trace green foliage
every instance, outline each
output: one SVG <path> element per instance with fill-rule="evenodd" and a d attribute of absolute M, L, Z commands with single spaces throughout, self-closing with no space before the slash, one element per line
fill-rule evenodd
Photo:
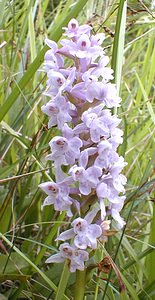
<path fill-rule="evenodd" d="M 88 22 L 92 25 L 94 33 L 106 31 L 106 39 L 104 43 L 105 51 L 110 55 L 115 74 L 115 81 L 123 101 L 118 113 L 122 121 L 122 127 L 124 131 L 124 143 L 120 146 L 119 151 L 124 156 L 128 164 L 124 172 L 128 179 L 127 190 L 127 198 L 122 213 L 127 223 L 123 231 L 109 238 L 104 248 L 101 244 L 97 253 L 91 258 L 92 264 L 96 264 L 105 256 L 110 255 L 116 268 L 107 275 L 101 272 L 98 279 L 97 268 L 92 269 L 86 281 L 85 299 L 89 300 L 102 299 L 106 300 L 129 299 L 155 299 L 155 225 L 154 190 L 155 178 L 154 174 L 155 154 L 154 146 L 155 136 L 155 106 L 154 102 L 155 92 L 154 86 L 155 70 L 154 66 L 155 56 L 155 13 L 151 10 L 150 1 L 97 1 L 93 0 L 35 1 L 6 1 L 2 0 L 0 4 L 0 67 L 0 118 L 1 122 L 0 133 L 0 155 L 1 159 L 0 182 L 0 278 L 1 285 L 0 298 L 9 299 L 72 299 L 74 295 L 75 274 L 69 277 L 67 266 L 62 264 L 47 266 L 44 262 L 49 255 L 56 253 L 57 249 L 55 238 L 60 226 L 68 226 L 68 219 L 54 212 L 52 207 L 45 208 L 42 212 L 41 206 L 44 196 L 38 188 L 38 183 L 54 178 L 51 164 L 44 159 L 50 149 L 48 143 L 57 132 L 55 128 L 50 130 L 46 129 L 47 120 L 43 115 L 40 108 L 47 100 L 42 94 L 44 90 L 46 78 L 42 70 L 42 63 L 47 47 L 43 45 L 46 35 L 57 42 L 62 34 L 62 29 L 72 17 L 77 17 L 80 23 Z M 120 291 L 121 282 L 126 286 L 126 290 Z"/>

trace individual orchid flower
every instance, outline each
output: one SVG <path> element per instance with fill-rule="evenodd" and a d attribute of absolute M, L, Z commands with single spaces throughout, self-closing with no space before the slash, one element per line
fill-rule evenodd
<path fill-rule="evenodd" d="M 67 214 L 70 218 L 72 215 L 72 213 L 70 208 L 73 202 L 71 197 L 69 195 L 69 188 L 67 184 L 56 183 L 52 182 L 50 182 L 40 183 L 39 187 L 48 195 L 44 201 L 43 206 L 43 207 L 49 205 L 53 204 L 56 211 L 67 211 Z"/>
<path fill-rule="evenodd" d="M 93 142 L 96 143 L 100 142 L 101 137 L 108 138 L 111 136 L 111 133 L 120 122 L 120 120 L 115 116 L 111 116 L 111 113 L 106 109 L 102 109 L 104 105 L 102 103 L 94 108 L 90 108 L 82 114 L 82 115 L 81 119 L 90 131 L 90 137 Z"/>
<path fill-rule="evenodd" d="M 77 248 L 82 249 L 87 249 L 87 247 L 90 247 L 92 249 L 96 249 L 97 247 L 97 238 L 99 238 L 102 233 L 102 230 L 100 226 L 96 224 L 91 224 L 92 221 L 96 215 L 96 214 L 98 210 L 94 209 L 94 210 L 90 212 L 86 215 L 84 219 L 83 219 L 80 217 L 74 220 L 71 224 L 71 225 L 73 228 L 66 231 L 62 233 L 58 236 L 57 240 L 60 240 L 65 241 L 74 237 L 74 244 Z"/>
<path fill-rule="evenodd" d="M 89 256 L 87 252 L 83 250 L 79 250 L 74 246 L 75 245 L 71 246 L 67 243 L 63 243 L 65 244 L 61 244 L 59 248 L 60 252 L 49 257 L 45 262 L 48 263 L 59 263 L 63 262 L 67 259 L 69 262 L 69 268 L 70 272 L 74 272 L 77 270 L 83 271 L 84 269 L 84 262 L 88 260 L 89 258 Z"/>
<path fill-rule="evenodd" d="M 100 82 L 95 80 L 94 82 L 92 79 L 91 83 L 86 85 L 86 98 L 88 102 L 93 102 L 94 100 L 95 99 L 100 101 L 104 103 L 107 108 L 118 107 L 121 100 L 120 97 L 117 96 L 117 92 L 114 84 L 108 83 L 104 84 L 106 83 Z M 94 76 L 93 74 L 92 76 Z"/>
<path fill-rule="evenodd" d="M 107 214 L 111 214 L 113 218 L 116 222 L 116 225 L 118 228 L 119 229 L 123 228 L 126 223 L 122 217 L 120 216 L 120 212 L 122 209 L 124 204 L 125 196 L 122 196 L 121 198 L 120 196 L 119 203 L 113 203 L 110 205 L 109 206 L 107 212 Z"/>
<path fill-rule="evenodd" d="M 77 20 L 73 18 L 73 19 L 70 20 L 68 24 L 68 27 L 64 27 L 62 28 L 66 31 L 63 35 L 73 39 L 74 40 L 78 39 L 76 38 L 83 34 L 87 34 L 89 36 L 90 34 L 91 28 L 92 30 L 91 26 L 87 25 L 87 24 L 79 26 L 79 24 Z"/>
<path fill-rule="evenodd" d="M 68 102 L 69 101 L 66 101 L 65 97 L 61 96 L 57 96 L 54 100 L 49 101 L 47 104 L 42 106 L 41 108 L 44 113 L 50 117 L 48 124 L 48 128 L 50 128 L 56 125 L 58 125 L 59 128 L 62 128 L 66 122 L 70 122 L 72 119 L 71 115 L 70 114 L 70 106 Z"/>
<path fill-rule="evenodd" d="M 47 85 L 48 91 L 47 95 L 53 96 L 53 97 L 58 95 L 61 96 L 64 91 L 70 92 L 69 91 L 71 90 L 73 81 L 74 81 L 75 77 L 75 68 L 72 68 L 72 69 L 67 78 L 65 78 L 65 77 L 61 72 L 50 70 L 47 75 L 48 75 Z"/>
<path fill-rule="evenodd" d="M 92 69 L 91 67 L 89 71 L 90 73 L 90 75 L 95 75 L 98 79 L 101 75 L 102 79 L 102 82 L 106 84 L 108 82 L 113 79 L 113 70 L 109 67 L 107 67 L 107 65 L 109 62 L 109 58 L 108 56 L 104 56 L 100 58 L 97 64 L 92 65 Z"/>
<path fill-rule="evenodd" d="M 101 218 L 103 221 L 107 213 L 106 214 L 106 209 L 107 199 L 108 201 L 109 206 L 111 202 L 112 206 L 114 204 L 119 205 L 119 203 L 125 200 L 125 197 L 123 196 L 119 196 L 119 193 L 122 192 L 124 193 L 124 188 L 123 184 L 125 184 L 125 177 L 123 177 L 123 181 L 121 182 L 119 182 L 119 178 L 118 181 L 116 177 L 113 181 L 113 179 L 111 175 L 103 175 L 102 178 L 102 180 L 98 185 L 96 189 L 96 193 L 100 203 L 101 214 Z M 122 175 L 118 175 L 118 177 L 120 176 Z"/>
<path fill-rule="evenodd" d="M 49 144 L 51 148 L 52 152 L 52 154 L 48 155 L 48 159 L 53 160 L 55 163 L 55 165 L 64 165 L 73 164 L 80 154 L 80 149 L 82 146 L 82 141 L 80 138 L 76 137 L 71 138 L 68 140 L 64 137 L 60 136 L 56 136 L 51 140 Z"/>
<path fill-rule="evenodd" d="M 75 182 L 76 180 L 79 184 L 79 191 L 84 195 L 88 195 L 91 191 L 92 188 L 96 188 L 96 187 L 99 182 L 99 176 L 100 178 L 102 174 L 102 170 L 101 168 L 96 166 L 92 166 L 86 169 L 87 164 L 88 160 L 88 151 L 83 151 L 85 152 L 82 152 L 80 157 L 79 160 L 79 166 L 75 165 L 74 165 L 70 168 L 69 173 L 72 177 Z"/>
<path fill-rule="evenodd" d="M 57 70 L 64 67 L 64 61 L 63 57 L 58 54 L 59 49 L 58 48 L 57 44 L 55 42 L 50 40 L 46 38 L 45 41 L 46 45 L 48 45 L 50 49 L 45 53 L 44 62 L 44 68 L 46 72 L 50 71 L 51 69 L 56 70 Z"/>

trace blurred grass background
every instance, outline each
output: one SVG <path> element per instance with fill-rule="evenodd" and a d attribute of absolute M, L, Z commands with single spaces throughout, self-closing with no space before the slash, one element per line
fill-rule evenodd
<path fill-rule="evenodd" d="M 56 133 L 56 128 L 47 130 L 47 120 L 39 108 L 48 101 L 42 94 L 45 88 L 46 78 L 42 70 L 42 62 L 47 48 L 44 44 L 45 37 L 58 41 L 62 34 L 62 26 L 66 26 L 71 17 L 77 17 L 80 24 L 86 23 L 91 24 L 94 33 L 101 32 L 106 32 L 106 39 L 103 46 L 106 52 L 110 56 L 115 73 L 115 80 L 120 89 L 122 104 L 117 113 L 122 119 L 122 127 L 124 131 L 124 143 L 120 146 L 119 151 L 125 158 L 128 164 L 124 172 L 128 179 L 127 190 L 127 198 L 122 213 L 127 223 L 123 232 L 109 238 L 106 248 L 117 266 L 127 290 L 123 295 L 119 291 L 119 283 L 114 272 L 110 275 L 112 281 L 97 279 L 96 269 L 87 285 L 85 299 L 137 299 L 155 299 L 155 195 L 154 191 L 155 181 L 155 101 L 155 12 L 150 1 L 122 1 L 102 0 L 56 1 L 42 0 L 10 1 L 2 0 L 0 4 L 0 117 L 1 124 L 0 129 L 0 239 L 0 299 L 55 299 L 55 295 L 62 271 L 63 265 L 46 266 L 44 262 L 46 257 L 55 252 L 57 247 L 54 241 L 59 226 L 66 226 L 68 220 L 62 215 L 57 214 L 50 205 L 42 211 L 41 206 L 44 196 L 38 188 L 38 183 L 49 180 L 53 177 L 51 164 L 44 159 L 50 149 L 48 143 Z M 66 291 L 62 298 L 67 299 L 73 299 L 74 274 L 68 280 Z M 103 253 L 100 249 L 93 258 L 97 262 L 101 260 Z M 125 6 L 125 14 L 119 10 L 121 6 Z M 107 278 L 104 273 L 101 277 Z"/>

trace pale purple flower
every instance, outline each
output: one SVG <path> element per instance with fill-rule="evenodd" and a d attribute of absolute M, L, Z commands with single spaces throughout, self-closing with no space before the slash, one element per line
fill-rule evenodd
<path fill-rule="evenodd" d="M 84 82 L 83 86 L 84 88 L 86 84 L 87 86 L 87 88 L 89 84 L 93 82 L 98 82 L 98 77 L 96 75 L 92 74 L 92 72 L 93 71 L 89 70 L 83 73 L 85 74 L 82 75 L 82 79 Z"/>
<path fill-rule="evenodd" d="M 56 254 L 49 257 L 45 262 L 48 263 L 57 263 L 64 262 L 67 258 L 69 262 L 69 268 L 70 272 L 74 272 L 77 270 L 83 271 L 84 269 L 84 262 L 88 260 L 89 258 L 89 256 L 87 252 L 83 250 L 79 250 L 73 246 L 75 245 L 71 246 L 67 243 L 63 243 L 65 244 L 61 244 L 59 248 L 60 252 Z"/>
<path fill-rule="evenodd" d="M 117 93 L 115 85 L 110 83 L 106 83 L 105 77 L 106 78 L 108 77 L 104 76 L 101 72 L 97 71 L 95 72 L 96 67 L 95 69 L 90 69 L 82 74 L 82 79 L 83 81 L 74 85 L 72 89 L 70 91 L 75 97 L 80 98 L 91 103 L 95 100 L 98 100 L 104 104 L 107 108 L 118 107 L 120 104 L 121 98 L 117 96 Z M 102 81 L 98 81 L 98 76 L 103 76 L 103 77 Z M 102 70 L 103 72 L 103 67 Z M 107 81 L 109 80 L 108 78 Z"/>
<path fill-rule="evenodd" d="M 66 31 L 63 35 L 67 36 L 71 38 L 77 35 L 78 33 L 79 25 L 77 20 L 73 18 L 73 19 L 70 20 L 68 24 L 68 27 L 64 27 L 61 29 L 64 29 Z"/>
<path fill-rule="evenodd" d="M 54 55 L 59 51 L 57 50 L 59 50 L 56 42 L 52 40 L 49 40 L 47 37 L 45 40 L 45 44 L 48 45 L 49 49 L 50 47 Z"/>
<path fill-rule="evenodd" d="M 97 247 L 97 238 L 101 235 L 102 231 L 100 226 L 96 224 L 88 224 L 88 222 L 86 220 L 79 217 L 72 222 L 72 226 L 74 226 L 74 231 L 76 234 L 74 241 L 75 246 L 81 249 L 85 249 L 88 247 L 90 247 L 92 249 L 96 249 Z"/>
<path fill-rule="evenodd" d="M 65 91 L 69 92 L 72 88 L 73 81 L 75 80 L 75 68 L 73 67 L 70 72 L 68 77 L 66 79 L 65 77 L 62 73 L 57 71 L 51 70 L 47 73 L 48 78 L 50 78 L 47 81 L 48 92 L 47 95 L 52 96 L 56 96 L 59 92 L 59 96 L 60 95 Z"/>
<path fill-rule="evenodd" d="M 96 99 L 104 103 L 106 107 L 110 108 L 114 107 L 118 107 L 121 100 L 121 98 L 117 96 L 117 93 L 116 88 L 114 84 L 108 83 L 104 84 L 103 82 L 90 81 L 92 82 L 86 86 L 86 98 L 88 102 L 93 102 L 95 98 Z"/>
<path fill-rule="evenodd" d="M 102 65 L 102 62 L 100 62 L 101 66 L 98 66 L 94 68 L 92 68 L 86 71 L 82 74 L 82 78 L 83 82 L 82 82 L 75 84 L 71 91 L 70 91 L 73 95 L 91 103 L 95 100 L 93 99 L 99 100 L 99 101 L 104 103 L 108 108 L 114 107 L 118 107 L 121 100 L 121 98 L 117 96 L 117 93 L 115 85 L 107 82 L 109 79 L 113 78 L 111 74 L 112 74 L 112 70 L 108 68 L 104 68 Z M 98 81 L 98 77 L 102 76 L 102 81 Z M 109 76 L 107 77 L 105 72 L 109 72 Z"/>
<path fill-rule="evenodd" d="M 88 160 L 88 151 L 83 151 L 81 154 L 80 158 L 79 156 L 79 166 L 75 165 L 74 165 L 70 168 L 69 173 L 72 177 L 74 181 L 78 181 L 79 185 L 79 189 L 82 195 L 88 195 L 91 191 L 92 188 L 96 188 L 96 187 L 99 182 L 99 176 L 100 178 L 102 174 L 102 170 L 100 167 L 96 166 L 92 166 L 86 169 L 87 164 Z"/>
<path fill-rule="evenodd" d="M 51 148 L 52 152 L 47 158 L 54 161 L 56 165 L 64 165 L 73 164 L 80 154 L 80 149 L 82 146 L 82 141 L 80 138 L 76 137 L 71 138 L 68 140 L 64 137 L 60 136 L 56 136 L 51 140 L 49 144 Z"/>
<path fill-rule="evenodd" d="M 70 168 L 69 172 L 74 180 L 79 182 L 79 189 L 82 195 L 88 195 L 91 191 L 91 189 L 96 187 L 99 181 L 99 178 L 102 174 L 102 169 L 96 166 L 89 167 L 89 168 L 85 170 L 83 167 L 79 167 L 76 165 L 75 165 Z"/>
<path fill-rule="evenodd" d="M 87 127 L 88 128 L 90 129 L 90 137 L 93 142 L 96 143 L 100 141 L 101 137 L 108 138 L 110 137 L 113 130 L 120 122 L 120 120 L 115 116 L 113 115 L 112 117 L 110 111 L 106 109 L 102 111 L 103 105 L 102 103 L 94 108 L 90 108 L 82 114 L 81 120 L 82 120 Z"/>
<path fill-rule="evenodd" d="M 115 127 L 111 133 L 111 138 L 110 136 L 109 141 L 112 145 L 114 151 L 115 149 L 115 152 L 117 148 L 121 143 L 122 145 L 123 140 L 122 135 L 123 135 L 123 131 L 119 128 L 116 127 L 116 129 Z"/>
<path fill-rule="evenodd" d="M 98 144 L 97 149 L 98 147 L 98 155 L 95 161 L 95 165 L 99 166 L 103 169 L 105 173 L 109 173 L 109 170 L 111 166 L 114 162 L 118 160 L 119 156 L 118 155 L 115 151 L 113 151 L 111 143 L 110 144 L 108 140 L 103 140 Z"/>
<path fill-rule="evenodd" d="M 71 206 L 73 202 L 71 197 L 69 195 L 69 188 L 67 184 L 56 183 L 52 182 L 44 182 L 46 183 L 42 183 L 38 186 L 48 195 L 44 201 L 43 206 L 45 206 L 53 204 L 56 211 L 67 211 L 67 214 L 70 218 L 72 215 L 72 211 L 71 213 L 70 206 Z"/>
<path fill-rule="evenodd" d="M 64 137 L 68 140 L 69 140 L 75 136 L 74 131 L 74 129 L 70 128 L 72 127 L 69 127 L 67 123 L 65 124 L 64 125 L 62 129 L 62 133 L 63 137 Z"/>
<path fill-rule="evenodd" d="M 121 174 L 117 175 L 114 179 L 110 174 L 108 175 L 103 175 L 101 180 L 96 189 L 96 191 L 100 204 L 101 214 L 101 218 L 103 221 L 106 215 L 106 210 L 105 206 L 107 206 L 107 199 L 108 201 L 108 205 L 112 205 L 114 204 L 119 206 L 125 198 L 124 196 L 119 196 L 120 191 L 121 192 L 123 193 L 125 192 L 124 187 L 125 182 L 126 184 L 126 177 Z"/>
<path fill-rule="evenodd" d="M 88 25 L 87 24 L 79 26 L 78 21 L 74 18 L 70 20 L 68 24 L 68 27 L 64 27 L 62 28 L 66 31 L 63 35 L 67 36 L 68 37 L 73 38 L 74 40 L 82 34 L 87 34 L 89 37 L 90 33 L 90 32 L 92 28 Z"/>
<path fill-rule="evenodd" d="M 57 96 L 54 100 L 49 101 L 46 105 L 44 105 L 41 107 L 42 111 L 50 117 L 48 124 L 48 128 L 50 128 L 53 126 L 58 125 L 59 129 L 63 127 L 65 122 L 69 122 L 73 119 L 72 118 L 70 115 L 70 106 L 69 102 L 66 101 L 65 97 L 61 96 Z"/>
<path fill-rule="evenodd" d="M 74 57 L 81 58 L 79 59 L 87 58 L 91 61 L 92 60 L 94 60 L 99 56 L 104 54 L 103 49 L 102 47 L 94 43 L 95 44 L 91 45 L 91 41 L 88 35 L 86 34 L 82 34 L 75 42 L 71 40 L 65 40 L 67 39 L 61 40 L 61 44 L 65 47 L 62 48 L 64 52 L 65 51 L 69 53 L 69 55 L 70 55 Z"/>
<path fill-rule="evenodd" d="M 123 174 L 119 174 L 114 178 L 113 179 L 113 185 L 115 189 L 119 192 L 125 193 L 125 190 L 124 185 L 126 185 L 127 180 L 125 176 Z M 113 174 L 112 175 L 113 177 Z"/>
<path fill-rule="evenodd" d="M 58 53 L 59 50 L 57 45 L 54 41 L 47 39 L 45 39 L 45 42 L 51 49 L 46 52 L 45 54 L 44 61 L 45 59 L 44 63 L 44 67 L 46 71 L 50 71 L 48 70 L 53 69 L 58 70 L 59 68 L 63 68 L 64 66 L 64 61 L 62 57 Z"/>
<path fill-rule="evenodd" d="M 110 173 L 112 176 L 113 177 L 118 175 L 127 164 L 127 163 L 124 162 L 124 158 L 119 156 L 117 152 L 113 150 L 113 147 L 109 140 L 103 140 L 98 144 L 97 149 L 98 147 L 98 155 L 95 161 L 95 165 L 98 166 L 102 167 L 104 174 L 106 174 Z"/>
<path fill-rule="evenodd" d="M 91 67 L 89 71 L 91 75 L 93 75 L 97 76 L 98 79 L 101 75 L 102 77 L 102 81 L 103 83 L 107 83 L 108 81 L 113 79 L 113 71 L 110 67 L 106 67 L 109 62 L 109 57 L 104 55 L 105 56 L 101 57 L 97 64 L 92 68 Z"/>
<path fill-rule="evenodd" d="M 97 33 L 96 35 L 92 35 L 91 38 L 91 46 L 99 45 L 100 46 L 105 38 L 105 34 L 103 33 Z"/>
<path fill-rule="evenodd" d="M 115 84 L 109 83 L 106 84 L 103 84 L 101 87 L 100 94 L 100 98 L 97 100 L 103 100 L 105 104 L 108 108 L 117 107 L 121 106 L 119 104 L 121 100 L 121 98 L 117 96 L 117 93 Z"/>
<path fill-rule="evenodd" d="M 44 70 L 47 72 L 51 70 L 51 69 L 54 70 L 58 71 L 60 69 L 58 68 L 63 68 L 64 64 L 63 58 L 61 56 L 57 55 L 56 56 L 54 55 L 52 50 L 48 50 L 45 55 L 44 64 Z"/>
<path fill-rule="evenodd" d="M 121 196 L 123 197 L 120 197 L 119 203 L 113 203 L 109 205 L 108 209 L 107 214 L 111 214 L 113 218 L 116 222 L 117 227 L 120 229 L 126 224 L 126 223 L 122 217 L 120 216 L 120 212 L 122 209 L 124 204 L 125 196 Z"/>
<path fill-rule="evenodd" d="M 88 247 L 95 249 L 97 248 L 97 238 L 101 236 L 102 230 L 100 226 L 96 224 L 91 224 L 91 223 L 96 215 L 96 214 L 98 210 L 94 209 L 86 215 L 87 216 L 83 219 L 80 217 L 74 220 L 71 224 L 73 228 L 61 233 L 58 237 L 57 240 L 60 240 L 65 241 L 74 237 L 74 245 L 78 248 L 82 249 L 86 249 Z"/>
<path fill-rule="evenodd" d="M 101 180 L 99 184 L 96 189 L 98 198 L 107 198 L 110 202 L 114 203 L 118 203 L 119 201 L 119 199 L 118 194 L 122 192 L 123 194 L 125 191 L 124 186 L 126 183 L 126 178 L 125 176 L 121 174 L 117 174 L 117 176 L 113 178 L 110 173 L 109 175 L 103 175 Z"/>
<path fill-rule="evenodd" d="M 117 223 L 117 227 L 120 229 L 122 229 L 126 223 L 122 217 L 120 215 L 119 211 L 116 209 L 111 209 L 111 214 L 114 219 Z"/>
<path fill-rule="evenodd" d="M 77 41 L 75 49 L 75 53 L 73 49 L 72 51 L 72 54 L 76 55 L 79 58 L 84 58 L 88 56 L 89 51 L 91 43 L 89 38 L 88 35 L 84 34 L 82 35 L 81 35 L 79 39 Z"/>
<path fill-rule="evenodd" d="M 80 82 L 80 83 L 75 84 L 70 91 L 71 95 L 76 98 L 80 100 L 78 100 L 79 103 L 79 107 L 81 103 L 81 107 L 82 106 L 84 102 L 88 102 L 86 101 L 85 90 L 85 84 L 84 82 Z"/>
<path fill-rule="evenodd" d="M 85 86 L 85 96 L 87 101 L 91 103 L 96 99 L 102 101 L 105 105 L 104 101 L 103 96 L 101 93 L 101 88 L 103 85 L 103 83 L 101 82 L 95 81 L 91 81 L 90 83 Z"/>
<path fill-rule="evenodd" d="M 52 96 L 56 96 L 58 93 L 61 87 L 65 84 L 66 80 L 66 79 L 62 73 L 58 71 L 50 70 L 47 74 L 48 78 L 47 83 L 48 93 L 50 97 L 50 95 Z"/>
<path fill-rule="evenodd" d="M 124 158 L 121 156 L 119 157 L 118 158 L 118 159 L 114 161 L 114 162 L 110 167 L 109 169 L 111 174 L 114 179 L 115 177 L 119 179 L 117 180 L 120 180 L 124 186 L 126 183 L 126 177 L 122 174 L 120 174 L 121 178 L 116 177 L 119 175 L 119 174 L 127 164 L 128 163 L 124 162 Z"/>

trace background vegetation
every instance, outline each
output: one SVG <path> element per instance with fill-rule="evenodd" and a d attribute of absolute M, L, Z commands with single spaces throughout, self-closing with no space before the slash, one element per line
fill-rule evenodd
<path fill-rule="evenodd" d="M 154 110 L 155 82 L 155 14 L 151 5 L 150 1 L 137 1 L 87 0 L 67 1 L 31 0 L 22 1 L 16 0 L 9 1 L 3 0 L 0 4 L 0 119 L 0 156 L 1 162 L 0 179 L 0 299 L 21 299 L 73 299 L 74 275 L 67 278 L 65 294 L 61 295 L 60 290 L 64 290 L 59 279 L 66 275 L 66 266 L 59 264 L 47 266 L 43 261 L 57 249 L 54 240 L 59 226 L 66 226 L 67 219 L 53 211 L 52 206 L 41 209 L 41 205 L 45 195 L 38 188 L 38 183 L 52 179 L 52 166 L 44 159 L 50 149 L 48 143 L 56 133 L 56 128 L 47 130 L 47 120 L 40 108 L 47 100 L 42 94 L 44 90 L 46 78 L 42 70 L 43 58 L 47 48 L 44 44 L 45 37 L 58 41 L 62 34 L 61 28 L 67 24 L 71 17 L 77 17 L 79 23 L 88 23 L 92 25 L 94 32 L 106 32 L 106 39 L 104 45 L 106 53 L 111 57 L 113 67 L 115 71 L 115 80 L 120 89 L 120 94 L 123 100 L 118 113 L 122 120 L 122 127 L 124 131 L 124 142 L 118 150 L 124 156 L 128 164 L 124 172 L 128 179 L 127 190 L 127 197 L 122 214 L 127 223 L 123 231 L 109 237 L 106 249 L 115 263 L 118 269 L 107 274 L 101 273 L 98 279 L 97 274 L 97 268 L 93 271 L 86 287 L 86 294 L 85 299 L 134 299 L 138 300 L 155 299 L 155 196 L 154 192 L 155 180 L 155 150 L 154 146 L 155 136 L 155 114 Z M 102 260 L 103 254 L 98 251 L 93 258 L 96 263 Z M 120 292 L 120 275 L 126 287 L 125 293 Z"/>

